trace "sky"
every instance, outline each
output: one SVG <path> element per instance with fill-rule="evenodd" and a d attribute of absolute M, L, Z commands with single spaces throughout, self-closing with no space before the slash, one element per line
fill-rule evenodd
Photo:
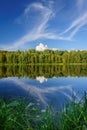
<path fill-rule="evenodd" d="M 26 50 L 35 48 L 38 46 L 42 44 L 48 48 L 52 49 L 67 50 L 87 50 L 87 0 L 0 0 L 0 50 Z"/>

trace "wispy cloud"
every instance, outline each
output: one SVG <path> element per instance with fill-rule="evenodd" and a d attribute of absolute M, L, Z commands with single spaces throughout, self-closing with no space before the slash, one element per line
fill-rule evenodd
<path fill-rule="evenodd" d="M 21 46 L 28 42 L 34 41 L 38 39 L 46 38 L 48 35 L 48 33 L 46 33 L 47 28 L 47 24 L 50 19 L 52 18 L 54 13 L 53 13 L 52 9 L 48 8 L 49 7 L 44 6 L 40 3 L 34 3 L 30 5 L 24 10 L 23 16 L 25 17 L 26 16 L 27 17 L 28 16 L 31 9 L 41 12 L 40 16 L 39 17 L 40 21 L 39 19 L 38 23 L 36 23 L 36 26 L 30 31 L 32 32 L 29 32 L 22 37 L 12 44 L 12 47 L 6 49 L 16 49 Z"/>
<path fill-rule="evenodd" d="M 81 13 L 85 0 L 75 0 L 77 1 L 76 4 L 76 5 L 78 9 L 79 13 Z"/>
<path fill-rule="evenodd" d="M 52 21 L 52 18 L 56 18 L 54 16 L 56 15 L 52 5 L 54 4 L 54 1 L 50 0 L 50 1 L 46 3 L 48 4 L 43 4 L 39 2 L 35 3 L 33 3 L 27 6 L 24 11 L 22 15 L 22 16 L 19 17 L 19 21 L 25 20 L 25 24 L 27 21 L 28 25 L 31 23 L 33 24 L 32 29 L 28 28 L 27 31 L 28 29 L 27 33 L 18 39 L 13 43 L 11 43 L 11 45 L 2 47 L 2 49 L 11 50 L 16 50 L 20 48 L 20 47 L 26 45 L 24 44 L 29 44 L 31 42 L 40 39 L 38 40 L 42 39 L 46 39 L 59 40 L 64 40 L 71 41 L 73 38 L 81 28 L 87 24 L 87 13 L 86 11 L 82 14 L 78 16 L 77 17 L 75 20 L 73 20 L 71 24 L 69 23 L 70 26 L 63 31 L 58 34 L 59 33 L 55 33 L 52 29 L 51 32 L 48 25 L 51 19 Z M 34 23 L 31 22 L 29 18 L 30 18 L 30 15 L 32 11 L 35 11 L 35 16 L 33 16 L 33 13 L 32 16 L 33 17 L 36 17 L 32 20 L 36 22 Z M 82 6 L 84 2 L 82 1 L 84 0 L 77 0 L 77 4 L 78 8 Z M 56 29 L 55 27 L 55 31 L 58 31 L 57 27 Z M 58 11 L 60 12 L 60 11 L 62 8 Z M 44 1 L 46 0 L 42 0 Z"/>
<path fill-rule="evenodd" d="M 68 38 L 56 35 L 55 33 L 49 31 L 48 27 L 48 23 L 52 18 L 55 14 L 52 8 L 52 6 L 53 2 L 51 0 L 48 4 L 48 6 L 45 6 L 41 3 L 34 3 L 28 6 L 27 5 L 27 9 L 26 7 L 22 16 L 22 19 L 25 19 L 29 17 L 29 14 L 32 9 L 36 11 L 36 12 L 38 11 L 40 12 L 40 16 L 36 15 L 39 17 L 38 23 L 37 21 L 36 26 L 33 27 L 31 31 L 30 33 L 30 31 L 19 39 L 15 41 L 15 42 L 11 44 L 13 46 L 8 46 L 2 47 L 3 49 L 10 50 L 15 50 L 27 43 L 40 39 L 51 39 L 56 40 L 54 39 L 59 40 L 69 40 Z M 29 20 L 28 18 L 27 20 Z"/>
<path fill-rule="evenodd" d="M 69 32 L 70 32 L 70 35 L 67 37 L 70 39 L 72 39 L 76 33 L 80 30 L 80 28 L 87 24 L 87 12 L 84 13 L 84 14 L 72 22 L 71 25 L 63 32 L 59 34 L 62 35 L 63 35 Z"/>

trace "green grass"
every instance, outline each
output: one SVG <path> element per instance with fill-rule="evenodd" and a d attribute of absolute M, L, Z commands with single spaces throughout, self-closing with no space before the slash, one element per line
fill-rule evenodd
<path fill-rule="evenodd" d="M 45 112 L 43 113 L 32 103 L 27 104 L 24 99 L 20 100 L 8 102 L 4 102 L 1 98 L 0 101 L 0 130 L 87 130 L 87 96 L 84 92 L 84 95 L 82 99 L 77 103 L 73 98 L 73 101 L 69 103 L 67 103 L 67 104 L 60 114 L 51 107 L 52 108 L 47 108 Z"/>

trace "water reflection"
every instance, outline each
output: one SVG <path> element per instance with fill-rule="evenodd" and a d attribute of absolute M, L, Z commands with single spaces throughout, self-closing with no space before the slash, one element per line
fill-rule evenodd
<path fill-rule="evenodd" d="M 87 65 L 76 65 L 72 66 L 72 65 L 67 66 L 49 65 L 35 65 L 37 66 L 33 65 L 29 65 L 23 66 L 25 65 L 18 66 L 14 66 L 8 65 L 10 66 L 0 66 L 0 77 L 7 77 L 11 76 L 10 77 L 14 76 L 19 77 L 25 77 L 23 76 L 28 77 L 34 79 L 38 78 L 36 79 L 40 80 L 40 76 L 44 76 L 46 78 L 51 78 L 55 76 L 56 77 L 65 77 L 69 76 L 74 77 L 78 76 L 79 77 L 87 77 Z"/>
<path fill-rule="evenodd" d="M 86 80 L 87 82 L 87 78 L 83 79 L 80 77 L 86 77 L 87 75 L 87 66 L 83 65 L 85 66 L 54 66 L 56 65 L 50 66 L 29 66 L 25 66 L 21 65 L 23 66 L 1 66 L 0 69 L 0 97 L 2 94 L 5 98 L 8 95 L 21 96 L 19 95 L 25 96 L 27 93 L 27 95 L 30 99 L 34 99 L 38 105 L 41 105 L 45 107 L 50 104 L 54 104 L 54 105 L 59 103 L 64 103 L 66 97 L 67 100 L 72 100 L 72 95 L 78 98 L 76 99 L 79 100 L 79 96 L 77 96 L 77 93 L 78 89 L 81 93 L 83 89 L 84 90 L 87 90 L 86 85 L 87 85 Z M 74 91 L 73 89 L 74 87 Z M 74 78 L 71 78 L 72 77 Z"/>
<path fill-rule="evenodd" d="M 77 97 L 78 101 L 79 100 L 79 96 L 78 98 L 77 95 L 75 91 L 73 91 L 72 87 L 70 85 L 62 86 L 57 85 L 55 86 L 47 87 L 43 87 L 30 84 L 26 83 L 24 77 L 23 79 L 13 78 L 9 78 L 11 77 L 2 79 L 4 83 L 5 82 L 9 82 L 8 81 L 12 84 L 15 84 L 15 86 L 19 86 L 22 90 L 26 91 L 28 97 L 29 96 L 30 96 L 36 100 L 37 104 L 43 105 L 45 107 L 49 105 L 49 103 L 50 105 L 53 99 L 54 101 L 54 97 L 56 99 L 56 103 L 60 102 L 58 101 L 62 102 L 63 99 L 64 101 L 64 97 L 65 98 L 69 100 L 72 100 L 72 95 L 76 97 Z"/>
<path fill-rule="evenodd" d="M 40 82 L 41 83 L 47 82 L 48 79 L 43 76 L 40 76 L 36 77 L 36 80 Z"/>

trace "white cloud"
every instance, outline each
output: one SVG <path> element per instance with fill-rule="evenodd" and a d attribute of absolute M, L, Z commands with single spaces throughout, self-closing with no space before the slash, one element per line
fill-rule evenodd
<path fill-rule="evenodd" d="M 43 51 L 47 49 L 48 49 L 47 45 L 45 45 L 41 43 L 37 46 L 36 47 L 36 51 Z"/>
<path fill-rule="evenodd" d="M 48 49 L 51 50 L 55 51 L 59 49 L 57 48 L 48 48 L 48 46 L 43 44 L 44 43 L 40 43 L 40 44 L 36 46 L 36 51 L 43 51 Z"/>

